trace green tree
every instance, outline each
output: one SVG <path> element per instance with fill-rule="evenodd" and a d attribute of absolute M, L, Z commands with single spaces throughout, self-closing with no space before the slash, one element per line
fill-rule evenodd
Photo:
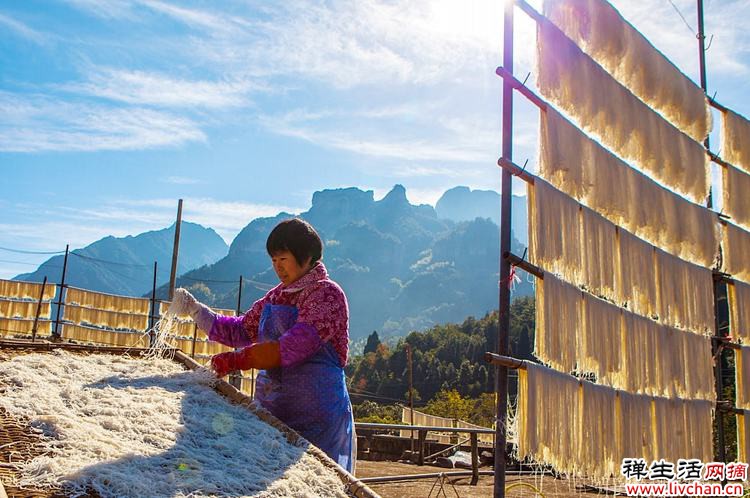
<path fill-rule="evenodd" d="M 470 398 L 465 398 L 455 389 L 449 390 L 442 390 L 431 400 L 428 403 L 424 410 L 427 413 L 438 416 L 449 418 L 467 420 L 470 418 L 474 403 Z"/>
<path fill-rule="evenodd" d="M 378 347 L 381 343 L 377 331 L 373 331 L 368 337 L 363 353 L 365 354 L 372 353 L 376 352 Z"/>

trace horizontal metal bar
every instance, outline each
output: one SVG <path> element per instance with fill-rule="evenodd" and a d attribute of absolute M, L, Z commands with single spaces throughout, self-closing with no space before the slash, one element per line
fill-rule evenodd
<path fill-rule="evenodd" d="M 548 20 L 545 17 L 534 9 L 530 4 L 523 0 L 515 0 L 515 4 L 525 12 L 530 17 L 537 22 L 544 22 Z"/>
<path fill-rule="evenodd" d="M 526 369 L 527 360 L 521 360 L 507 356 L 496 354 L 497 353 L 485 352 L 485 361 L 492 364 L 497 365 L 504 366 L 515 370 L 520 369 Z"/>
<path fill-rule="evenodd" d="M 720 104 L 712 98 L 708 98 L 709 105 L 719 110 L 725 112 L 730 110 L 726 107 Z"/>
<path fill-rule="evenodd" d="M 733 166 L 729 163 L 723 160 L 721 157 L 709 150 L 705 150 L 707 154 L 711 160 L 712 161 L 724 167 L 731 167 Z"/>
<path fill-rule="evenodd" d="M 443 476 L 448 477 L 465 477 L 472 476 L 473 474 L 471 470 L 465 471 L 453 471 L 432 473 L 385 476 L 358 478 L 360 482 L 367 483 L 381 483 L 403 481 L 423 479 L 436 478 Z M 490 470 L 480 470 L 478 475 L 494 475 L 494 471 Z"/>
<path fill-rule="evenodd" d="M 746 411 L 735 407 L 731 405 L 731 402 L 727 400 L 728 401 L 716 401 L 716 409 L 726 413 L 742 414 Z"/>
<path fill-rule="evenodd" d="M 731 341 L 731 338 L 722 336 L 711 336 L 711 340 L 722 343 L 722 346 L 730 349 L 737 350 L 741 349 L 742 346 L 739 344 Z"/>
<path fill-rule="evenodd" d="M 512 253 L 508 252 L 503 254 L 503 258 L 507 259 L 511 264 L 520 268 L 527 272 L 532 274 L 538 278 L 543 279 L 544 277 L 544 271 L 538 267 L 534 265 Z"/>
<path fill-rule="evenodd" d="M 439 432 L 469 433 L 488 434 L 495 434 L 495 430 L 490 428 L 470 428 L 448 427 L 425 426 L 402 424 L 368 423 L 359 422 L 355 422 L 355 429 L 370 429 L 393 430 L 407 430 L 416 431 Z"/>
<path fill-rule="evenodd" d="M 529 173 L 523 168 L 517 165 L 513 162 L 507 158 L 501 157 L 498 161 L 498 166 L 508 171 L 513 175 L 518 177 L 530 184 L 534 185 L 535 177 L 530 173 Z"/>
<path fill-rule="evenodd" d="M 542 110 L 546 111 L 548 104 L 543 99 L 538 96 L 521 82 L 517 79 L 511 73 L 501 66 L 496 68 L 496 74 L 500 76 L 514 88 Z"/>

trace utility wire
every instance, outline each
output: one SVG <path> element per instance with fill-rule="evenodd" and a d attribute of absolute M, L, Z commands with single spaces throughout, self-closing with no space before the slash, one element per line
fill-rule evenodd
<path fill-rule="evenodd" d="M 693 29 L 686 19 L 682 13 L 673 1 L 674 0 L 668 0 L 674 9 L 678 14 L 689 30 L 690 30 L 691 34 L 695 35 L 697 31 Z"/>
<path fill-rule="evenodd" d="M 17 253 L 26 254 L 40 254 L 45 255 L 64 254 L 66 251 L 34 251 L 15 249 L 3 247 L 0 247 L 0 250 Z"/>
<path fill-rule="evenodd" d="M 122 263 L 104 260 L 88 256 L 73 252 L 70 252 L 71 255 L 78 257 L 82 259 L 90 260 L 95 262 L 114 265 L 127 267 L 150 268 L 153 266 L 149 264 L 144 264 Z"/>

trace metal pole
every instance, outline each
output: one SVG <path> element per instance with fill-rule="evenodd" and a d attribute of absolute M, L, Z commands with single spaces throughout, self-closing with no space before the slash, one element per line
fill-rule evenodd
<path fill-rule="evenodd" d="M 721 341 L 712 341 L 712 353 L 716 360 L 714 370 L 717 404 L 723 400 L 723 370 L 722 365 L 723 349 Z M 724 429 L 724 414 L 721 410 L 716 410 L 717 436 L 717 461 L 726 462 L 726 439 Z M 723 337 L 719 317 L 720 310 L 718 297 L 720 284 L 726 286 L 726 284 L 715 279 L 713 285 L 714 298 L 715 322 L 716 334 L 719 338 Z"/>
<path fill-rule="evenodd" d="M 414 416 L 413 393 L 413 381 L 412 358 L 412 353 L 410 343 L 405 344 L 406 349 L 408 369 L 409 395 L 410 420 L 410 424 L 414 426 Z M 410 431 L 410 447 L 411 453 L 413 456 L 414 448 L 414 431 Z"/>
<path fill-rule="evenodd" d="M 177 217 L 175 225 L 175 231 L 171 271 L 170 275 L 169 292 L 168 296 L 170 301 L 172 300 L 175 286 L 179 248 L 180 234 L 183 200 L 179 198 Z"/>
<path fill-rule="evenodd" d="M 151 311 L 149 319 L 149 341 L 150 347 L 153 347 L 155 339 L 155 335 L 153 329 L 155 323 L 156 311 L 156 296 L 157 274 L 157 261 L 154 261 L 153 280 L 152 286 L 151 307 Z"/>
<path fill-rule="evenodd" d="M 241 315 L 241 303 L 242 295 L 243 277 L 241 274 L 239 278 L 238 299 L 237 304 L 236 315 L 239 316 Z"/>
<path fill-rule="evenodd" d="M 60 316 L 62 305 L 63 293 L 65 289 L 65 279 L 69 249 L 69 244 L 67 244 L 65 254 L 60 285 L 57 306 L 56 318 L 55 323 L 54 339 L 60 339 L 59 327 L 60 321 Z"/>
<path fill-rule="evenodd" d="M 41 288 L 40 295 L 36 312 L 36 314 L 32 330 L 32 342 L 35 342 L 39 317 L 41 312 L 41 308 L 43 300 L 46 285 L 47 281 L 47 277 L 45 274 Z"/>
<path fill-rule="evenodd" d="M 511 251 L 511 214 L 512 176 L 509 171 L 503 169 L 502 176 L 500 243 L 499 307 L 497 353 L 505 356 L 509 350 L 510 304 L 510 289 L 508 285 L 510 274 L 510 263 L 501 255 Z M 496 413 L 494 468 L 494 497 L 505 498 L 506 441 L 506 429 L 508 386 L 508 368 L 496 364 L 495 373 Z M 502 115 L 502 158 L 512 162 L 512 139 L 513 89 L 507 78 L 503 78 Z M 506 2 L 504 6 L 503 65 L 508 72 L 513 73 L 513 22 L 514 6 L 512 2 Z"/>

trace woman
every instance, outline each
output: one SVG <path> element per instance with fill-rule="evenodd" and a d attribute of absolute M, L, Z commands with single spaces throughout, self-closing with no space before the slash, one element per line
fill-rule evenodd
<path fill-rule="evenodd" d="M 244 315 L 237 317 L 219 315 L 200 303 L 186 289 L 175 289 L 174 304 L 178 311 L 190 314 L 201 329 L 207 331 L 209 339 L 241 350 L 214 355 L 211 365 L 217 376 L 222 377 L 235 370 L 261 369 L 256 381 L 256 398 L 262 406 L 325 452 L 349 472 L 353 472 L 356 455 L 352 412 L 343 369 L 347 362 L 348 346 L 348 304 L 343 290 L 330 279 L 322 262 L 322 242 L 314 228 L 304 220 L 295 218 L 281 222 L 270 232 L 266 246 L 275 271 L 281 282 L 253 305 Z"/>

